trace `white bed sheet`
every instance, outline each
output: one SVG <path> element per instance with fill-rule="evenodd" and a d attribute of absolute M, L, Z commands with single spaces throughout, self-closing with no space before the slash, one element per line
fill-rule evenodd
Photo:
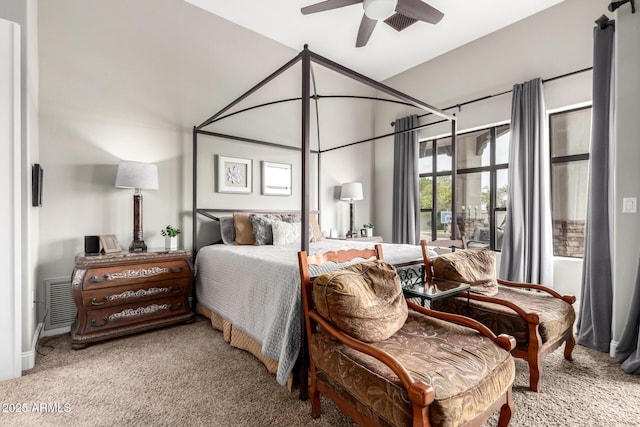
<path fill-rule="evenodd" d="M 300 351 L 302 319 L 300 295 L 300 285 L 297 255 L 299 245 L 286 246 L 210 245 L 199 250 L 196 260 L 196 293 L 198 302 L 227 320 L 261 344 L 263 355 L 279 362 L 276 377 L 278 384 L 285 385 Z M 393 264 L 422 259 L 420 245 L 383 244 L 382 244 L 384 259 Z M 367 242 L 324 239 L 310 244 L 310 253 L 351 248 L 371 248 L 375 244 Z M 325 266 L 320 270 L 314 266 L 309 267 L 312 276 L 336 268 L 336 264 Z"/>

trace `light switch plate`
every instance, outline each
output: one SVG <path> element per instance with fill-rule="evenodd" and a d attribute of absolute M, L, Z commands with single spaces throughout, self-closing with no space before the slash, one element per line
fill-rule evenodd
<path fill-rule="evenodd" d="M 627 198 L 623 198 L 623 208 L 622 212 L 625 213 L 637 213 L 637 198 L 635 197 L 631 197 Z"/>

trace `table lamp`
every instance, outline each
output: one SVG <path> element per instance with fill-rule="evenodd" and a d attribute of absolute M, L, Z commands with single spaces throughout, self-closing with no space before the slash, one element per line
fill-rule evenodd
<path fill-rule="evenodd" d="M 158 190 L 158 180 L 157 165 L 132 161 L 121 161 L 118 166 L 115 187 L 120 188 L 134 188 L 133 203 L 133 240 L 129 248 L 129 252 L 145 252 L 147 247 L 143 239 L 143 228 L 142 197 L 141 190 Z"/>
<path fill-rule="evenodd" d="M 342 200 L 349 201 L 350 205 L 350 228 L 347 233 L 346 237 L 355 237 L 358 235 L 354 225 L 354 201 L 363 199 L 363 193 L 362 184 L 358 182 L 351 182 L 342 184 L 341 189 L 340 199 Z"/>

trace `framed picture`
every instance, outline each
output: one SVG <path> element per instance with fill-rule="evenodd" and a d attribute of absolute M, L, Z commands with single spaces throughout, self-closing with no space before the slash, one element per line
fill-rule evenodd
<path fill-rule="evenodd" d="M 117 239 L 116 235 L 100 235 L 99 237 L 103 252 L 106 254 L 111 253 L 121 252 L 122 250 Z"/>
<path fill-rule="evenodd" d="M 225 193 L 252 193 L 252 159 L 247 159 L 237 158 L 218 155 L 218 192 Z"/>
<path fill-rule="evenodd" d="M 280 195 L 287 196 L 292 194 L 292 180 L 291 171 L 292 165 L 290 164 L 278 163 L 262 161 L 262 195 Z"/>

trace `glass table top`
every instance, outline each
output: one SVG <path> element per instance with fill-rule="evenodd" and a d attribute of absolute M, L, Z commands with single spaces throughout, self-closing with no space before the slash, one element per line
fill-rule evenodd
<path fill-rule="evenodd" d="M 434 278 L 435 279 L 428 279 L 424 282 L 419 284 L 415 284 L 411 286 L 403 287 L 404 294 L 408 297 L 415 297 L 424 298 L 428 300 L 433 300 L 457 294 L 458 293 L 470 291 L 470 286 L 469 284 Z"/>

